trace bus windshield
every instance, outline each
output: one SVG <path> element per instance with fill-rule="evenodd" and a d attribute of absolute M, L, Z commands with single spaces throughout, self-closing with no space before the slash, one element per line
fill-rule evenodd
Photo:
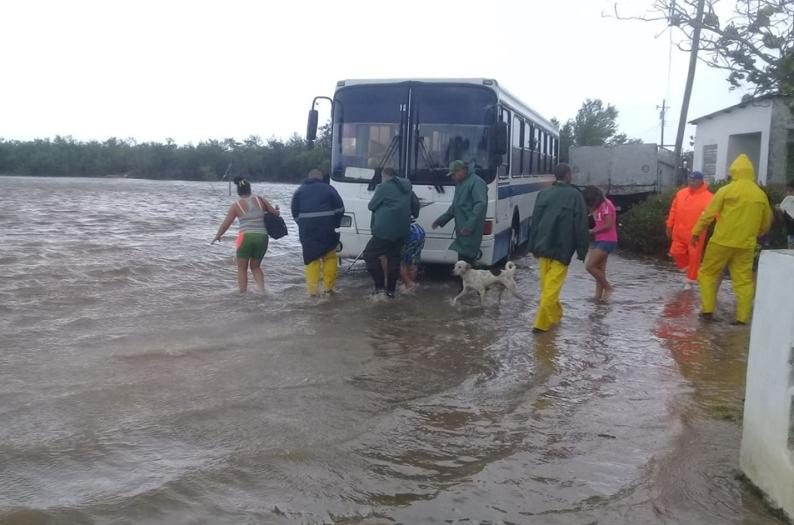
<path fill-rule="evenodd" d="M 478 174 L 488 182 L 494 179 L 493 170 L 489 169 L 489 138 L 491 126 L 496 120 L 496 94 L 492 91 L 481 86 L 441 85 L 424 84 L 413 88 L 411 100 L 413 132 L 413 142 L 410 153 L 409 177 L 415 184 L 453 184 L 447 176 L 449 164 L 455 160 L 463 160 L 475 165 Z"/>
<path fill-rule="evenodd" d="M 357 182 L 376 180 L 382 168 L 391 167 L 415 183 L 436 186 L 454 184 L 447 174 L 449 164 L 455 160 L 463 160 L 475 165 L 477 173 L 488 182 L 494 179 L 494 163 L 489 161 L 489 137 L 497 115 L 497 98 L 495 92 L 483 85 L 435 84 L 415 82 L 396 84 L 355 85 L 342 88 L 336 92 L 333 115 L 332 175 L 335 180 Z"/>
<path fill-rule="evenodd" d="M 403 110 L 407 106 L 408 94 L 408 86 L 353 86 L 338 91 L 335 97 L 334 113 L 333 117 L 332 176 L 336 179 L 365 179 L 378 168 L 391 167 L 401 173 L 403 162 L 403 137 L 404 133 Z"/>

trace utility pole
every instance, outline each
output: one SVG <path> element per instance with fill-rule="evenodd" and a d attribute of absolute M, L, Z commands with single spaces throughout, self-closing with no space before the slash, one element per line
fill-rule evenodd
<path fill-rule="evenodd" d="M 666 105 L 666 99 L 663 99 L 663 102 L 661 106 L 657 106 L 657 109 L 660 109 L 661 132 L 660 145 L 661 149 L 665 147 L 665 135 L 666 117 L 666 113 L 668 108 Z"/>
<path fill-rule="evenodd" d="M 696 69 L 700 44 L 700 39 L 705 7 L 705 0 L 698 0 L 696 17 L 694 23 L 689 67 L 679 120 L 674 155 L 676 166 L 676 179 L 679 184 L 685 182 L 681 172 L 682 162 L 682 149 L 689 107 Z M 678 17 L 674 13 L 671 17 Z"/>

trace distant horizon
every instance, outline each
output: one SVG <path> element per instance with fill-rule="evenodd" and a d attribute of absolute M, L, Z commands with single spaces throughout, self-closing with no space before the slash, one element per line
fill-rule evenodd
<path fill-rule="evenodd" d="M 293 134 L 285 137 L 273 135 L 268 136 L 260 135 L 248 135 L 244 137 L 230 136 L 226 136 L 221 138 L 215 137 L 211 137 L 183 142 L 178 141 L 169 136 L 161 139 L 140 140 L 132 136 L 111 135 L 103 138 L 98 138 L 82 139 L 69 134 L 58 134 L 47 136 L 40 136 L 29 138 L 15 138 L 0 135 L 0 141 L 7 141 L 32 142 L 38 140 L 53 140 L 59 137 L 66 139 L 70 138 L 79 143 L 98 142 L 104 142 L 111 139 L 116 139 L 126 141 L 133 140 L 136 144 L 151 143 L 165 143 L 170 139 L 177 145 L 194 145 L 212 140 L 221 141 L 231 139 L 241 142 L 251 137 L 256 137 L 266 142 L 272 139 L 285 142 L 296 136 L 305 140 L 305 136 L 295 131 Z"/>

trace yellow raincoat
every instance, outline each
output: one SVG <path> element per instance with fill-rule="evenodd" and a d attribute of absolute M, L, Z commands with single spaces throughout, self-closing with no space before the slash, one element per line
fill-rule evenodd
<path fill-rule="evenodd" d="M 698 278 L 701 290 L 702 312 L 709 314 L 715 311 L 719 279 L 724 269 L 728 265 L 737 302 L 736 321 L 746 324 L 750 319 L 754 290 L 752 269 L 757 238 L 767 232 L 771 225 L 773 215 L 767 196 L 756 183 L 754 169 L 749 158 L 742 153 L 728 169 L 732 182 L 717 191 L 712 200 L 694 227 L 692 233 L 696 237 L 701 236 L 714 219 L 719 216 L 714 233 L 707 248 Z"/>

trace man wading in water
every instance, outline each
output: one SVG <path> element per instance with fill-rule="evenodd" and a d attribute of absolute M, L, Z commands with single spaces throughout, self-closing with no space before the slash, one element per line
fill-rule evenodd
<path fill-rule="evenodd" d="M 539 259 L 540 285 L 541 295 L 533 331 L 537 333 L 546 332 L 561 321 L 563 312 L 559 299 L 567 274 L 569 265 L 574 254 L 578 255 L 579 260 L 584 261 L 587 255 L 590 235 L 588 227 L 587 210 L 583 196 L 572 184 L 572 170 L 568 164 L 561 163 L 555 169 L 556 181 L 551 188 L 545 189 L 538 195 L 533 216 L 533 226 L 530 239 L 530 250 Z"/>
<path fill-rule="evenodd" d="M 432 225 L 433 229 L 445 226 L 451 219 L 455 221 L 456 238 L 450 246 L 450 250 L 457 252 L 458 259 L 466 262 L 473 266 L 480 257 L 482 239 L 487 209 L 487 184 L 478 176 L 472 172 L 464 161 L 456 160 L 450 164 L 448 176 L 452 177 L 456 184 L 455 193 L 452 204 L 446 213 L 437 218 Z"/>
<path fill-rule="evenodd" d="M 329 294 L 334 291 L 338 270 L 336 249 L 339 242 L 339 233 L 336 231 L 344 214 L 344 204 L 337 191 L 324 181 L 324 175 L 319 169 L 312 169 L 307 175 L 306 181 L 299 187 L 292 198 L 291 207 L 292 214 L 299 227 L 299 234 L 305 268 L 305 273 L 308 295 L 317 296 L 320 282 L 322 278 L 325 293 Z"/>
<path fill-rule="evenodd" d="M 364 257 L 368 271 L 373 279 L 376 295 L 383 293 L 390 298 L 394 297 L 397 281 L 399 276 L 401 251 L 409 234 L 412 217 L 418 217 L 420 208 L 418 199 L 412 190 L 411 182 L 404 178 L 397 177 L 393 168 L 384 168 L 382 172 L 382 181 L 369 203 L 368 208 L 372 212 L 371 225 L 372 237 L 365 248 Z"/>

